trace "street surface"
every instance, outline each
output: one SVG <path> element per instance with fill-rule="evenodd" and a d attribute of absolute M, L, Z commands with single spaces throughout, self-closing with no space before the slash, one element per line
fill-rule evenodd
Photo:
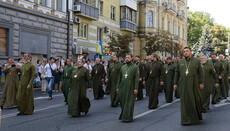
<path fill-rule="evenodd" d="M 2 112 L 2 126 L 0 129 L 0 131 L 230 131 L 230 99 L 221 101 L 221 103 L 216 105 L 215 106 L 211 105 L 211 110 L 203 114 L 203 120 L 198 125 L 186 126 L 181 126 L 180 121 L 180 103 L 179 99 L 174 99 L 173 103 L 165 103 L 164 93 L 159 93 L 159 107 L 155 110 L 150 110 L 147 108 L 148 104 L 148 97 L 146 97 L 142 100 L 135 102 L 134 117 L 134 121 L 131 123 L 123 123 L 122 121 L 118 120 L 121 109 L 120 107 L 114 108 L 110 107 L 110 101 L 109 96 L 106 95 L 104 99 L 100 100 L 93 100 L 93 93 L 88 92 L 88 96 L 91 101 L 91 107 L 87 115 L 83 114 L 79 117 L 73 118 L 67 114 L 67 105 L 64 104 L 64 98 L 62 93 L 54 93 L 53 100 L 47 100 L 48 96 L 41 94 L 40 90 L 35 90 L 35 109 L 33 115 L 20 116 L 16 116 L 17 112 L 17 108 L 10 109 L 4 108 Z"/>

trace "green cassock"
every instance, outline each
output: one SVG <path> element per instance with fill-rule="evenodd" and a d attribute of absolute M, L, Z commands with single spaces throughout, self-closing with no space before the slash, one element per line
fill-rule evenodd
<path fill-rule="evenodd" d="M 118 97 L 122 110 L 119 119 L 125 122 L 129 122 L 133 121 L 134 102 L 136 95 L 134 95 L 134 91 L 135 89 L 138 90 L 139 82 L 139 70 L 138 66 L 132 63 L 130 63 L 121 67 L 121 69 L 118 78 L 118 90 L 119 88 Z"/>
<path fill-rule="evenodd" d="M 175 96 L 176 98 L 180 98 L 179 91 L 179 84 L 177 88 L 175 91 Z M 178 63 L 179 62 L 175 62 L 174 65 L 174 67 L 177 67 Z"/>
<path fill-rule="evenodd" d="M 91 88 L 92 87 L 92 83 L 91 78 L 89 72 L 89 70 L 84 67 L 79 67 L 77 68 L 72 70 L 71 79 L 71 84 L 68 96 L 68 114 L 72 116 L 79 116 L 81 112 L 88 112 L 88 111 L 90 107 L 90 102 L 88 98 L 86 96 L 86 92 L 87 88 L 86 87 L 86 82 L 90 83 L 87 85 Z"/>
<path fill-rule="evenodd" d="M 120 71 L 120 70 L 123 65 L 122 63 L 118 61 L 119 62 L 114 62 L 113 65 L 107 74 L 107 78 L 110 80 L 111 84 L 111 87 L 110 94 L 111 92 L 110 96 L 111 106 L 113 107 L 117 106 L 118 102 L 117 91 L 116 93 L 117 85 L 117 81 Z"/>
<path fill-rule="evenodd" d="M 95 65 L 92 70 L 91 74 L 93 82 L 93 90 L 94 98 L 95 100 L 102 99 L 104 96 L 103 84 L 102 79 L 104 79 L 106 75 L 105 68 L 104 70 L 104 65 L 100 64 L 95 64 Z"/>
<path fill-rule="evenodd" d="M 210 60 L 209 63 L 211 63 L 213 65 L 216 72 L 219 78 L 220 75 L 223 79 L 224 75 L 224 71 L 223 64 L 218 60 L 212 61 L 214 60 Z M 218 102 L 221 97 L 221 88 L 219 88 L 221 87 L 217 88 L 213 85 L 212 99 L 212 103 L 215 104 Z M 219 81 L 220 87 L 222 83 L 222 79 L 220 80 Z"/>
<path fill-rule="evenodd" d="M 165 76 L 164 81 L 164 89 L 166 102 L 169 103 L 173 101 L 173 84 L 175 71 L 175 67 L 173 63 L 169 63 L 171 64 L 165 64 L 164 67 L 164 78 Z"/>
<path fill-rule="evenodd" d="M 61 89 L 63 94 L 65 98 L 65 100 L 63 101 L 67 102 L 68 100 L 68 96 L 70 85 L 72 71 L 74 68 L 75 67 L 71 66 L 66 65 L 63 70 L 62 77 L 62 82 Z"/>
<path fill-rule="evenodd" d="M 145 71 L 145 82 L 147 80 L 146 77 L 146 76 L 150 71 L 150 67 L 152 62 L 148 62 L 150 61 L 147 62 L 145 68 L 146 66 Z M 146 89 L 146 95 L 149 96 L 149 92 L 148 88 L 149 86 L 147 82 L 145 87 Z"/>
<path fill-rule="evenodd" d="M 145 65 L 141 63 L 136 63 L 136 64 L 139 68 L 141 81 L 139 81 L 139 86 L 138 90 L 137 99 L 139 100 L 143 99 L 143 90 L 144 84 L 143 86 L 143 81 L 145 78 Z"/>
<path fill-rule="evenodd" d="M 213 85 L 216 83 L 219 83 L 218 77 L 216 72 L 215 71 L 214 67 L 210 63 L 206 63 L 202 65 L 203 70 L 204 74 L 204 88 L 205 89 L 201 90 L 201 95 L 203 108 L 204 110 L 208 110 L 210 102 L 210 96 L 212 92 Z"/>
<path fill-rule="evenodd" d="M 36 76 L 35 67 L 31 62 L 24 63 L 21 70 L 22 74 L 21 79 L 18 90 L 16 100 L 17 98 L 17 104 L 19 112 L 26 114 L 32 114 L 34 110 L 34 96 L 33 83 Z M 27 89 L 28 84 L 29 85 L 32 87 L 29 89 Z"/>
<path fill-rule="evenodd" d="M 110 94 L 111 87 L 111 83 L 110 78 L 106 84 L 106 89 L 105 94 Z M 113 67 L 114 60 L 113 62 L 113 60 L 109 60 L 108 63 L 107 68 L 107 72 L 109 72 Z"/>
<path fill-rule="evenodd" d="M 176 68 L 174 81 L 174 85 L 179 85 L 180 98 L 181 106 L 181 124 L 184 125 L 191 124 L 195 124 L 199 122 L 199 120 L 202 120 L 202 112 L 201 114 L 202 108 L 202 104 L 200 90 L 199 85 L 204 83 L 203 82 L 203 70 L 199 59 L 191 57 L 192 58 L 187 59 L 183 58 L 178 64 Z"/>
<path fill-rule="evenodd" d="M 9 107 L 16 105 L 17 105 L 16 96 L 18 88 L 19 83 L 18 72 L 22 71 L 21 70 L 15 67 L 7 68 L 11 65 L 6 65 L 4 69 L 3 68 L 2 72 L 5 73 L 5 84 L 3 92 L 1 101 L 0 105 L 2 106 Z"/>
<path fill-rule="evenodd" d="M 156 62 L 152 62 L 149 69 L 150 69 L 149 72 L 147 72 L 146 78 L 148 87 L 149 95 L 149 103 L 148 107 L 149 109 L 153 109 L 157 108 L 158 102 L 159 102 L 158 97 L 160 86 L 160 82 L 163 82 L 164 71 L 163 64 L 158 61 L 154 61 Z"/>
<path fill-rule="evenodd" d="M 222 98 L 223 96 L 226 100 L 228 96 L 228 87 L 229 89 L 228 85 L 229 87 L 228 80 L 229 75 L 230 77 L 229 73 L 230 69 L 229 71 L 229 66 L 227 61 L 226 60 L 222 60 L 224 61 L 221 61 L 224 69 L 224 77 L 221 79 L 223 79 L 222 82 L 223 82 L 221 90 Z"/>

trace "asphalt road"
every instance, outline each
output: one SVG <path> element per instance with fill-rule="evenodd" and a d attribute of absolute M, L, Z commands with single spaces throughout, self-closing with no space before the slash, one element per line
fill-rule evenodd
<path fill-rule="evenodd" d="M 134 121 L 131 123 L 124 123 L 118 120 L 121 110 L 119 106 L 115 108 L 110 107 L 110 103 L 109 96 L 105 96 L 105 98 L 101 100 L 93 100 L 93 93 L 88 93 L 88 97 L 90 98 L 91 102 L 91 107 L 89 113 L 86 115 L 83 114 L 79 117 L 73 118 L 67 114 L 67 107 L 64 103 L 64 96 L 60 93 L 55 93 L 53 99 L 54 100 L 48 100 L 48 95 L 41 95 L 40 91 L 36 90 L 35 93 L 35 110 L 33 115 L 20 116 L 16 116 L 17 112 L 17 108 L 9 109 L 4 108 L 2 112 L 2 120 L 0 131 L 230 131 L 230 100 L 226 100 L 215 106 L 211 106 L 211 110 L 203 114 L 204 119 L 198 125 L 186 126 L 181 126 L 180 121 L 180 103 L 179 99 L 174 99 L 173 103 L 169 104 L 165 102 L 164 93 L 159 93 L 159 107 L 155 110 L 150 110 L 147 108 L 148 104 L 148 97 L 146 97 L 142 100 L 135 102 L 134 117 Z"/>

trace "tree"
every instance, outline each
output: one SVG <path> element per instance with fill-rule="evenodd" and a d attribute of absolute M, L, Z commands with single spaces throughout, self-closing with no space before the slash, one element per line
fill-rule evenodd
<path fill-rule="evenodd" d="M 126 54 L 131 52 L 130 47 L 130 45 L 133 41 L 134 43 L 134 36 L 131 34 L 116 34 L 115 32 L 114 36 L 110 35 L 109 36 L 110 42 L 108 42 L 108 44 L 110 47 L 111 51 L 116 53 L 119 56 L 124 58 Z"/>
<path fill-rule="evenodd" d="M 145 37 L 146 43 L 144 48 L 142 48 L 146 51 L 147 55 L 150 55 L 159 50 L 160 46 L 160 45 L 156 43 L 157 41 L 157 36 L 152 34 L 148 34 L 150 35 L 145 35 Z"/>
<path fill-rule="evenodd" d="M 210 30 L 210 32 L 213 38 L 213 43 L 217 43 L 218 41 L 223 42 L 229 41 L 228 40 L 228 34 L 229 30 L 224 26 L 223 25 L 215 24 Z"/>
<path fill-rule="evenodd" d="M 190 47 L 193 47 L 194 44 L 200 41 L 201 36 L 202 34 L 202 30 L 205 24 L 206 26 L 206 24 L 210 27 L 212 27 L 214 24 L 214 19 L 212 18 L 211 17 L 209 13 L 205 12 L 200 12 L 198 11 L 194 12 L 188 11 L 188 43 Z"/>
<path fill-rule="evenodd" d="M 203 51 L 213 51 L 213 47 L 214 49 L 212 42 L 212 37 L 210 33 L 209 34 L 209 29 L 208 25 L 205 25 L 203 29 L 202 35 L 200 39 L 199 46 L 202 52 Z"/>

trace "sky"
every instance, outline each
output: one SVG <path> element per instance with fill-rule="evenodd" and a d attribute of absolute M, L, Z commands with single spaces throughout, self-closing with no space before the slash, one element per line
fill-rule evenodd
<path fill-rule="evenodd" d="M 227 27 L 228 28 L 230 28 L 230 0 L 187 0 L 188 2 L 188 4 L 189 10 L 194 11 L 202 11 L 210 13 L 212 18 L 214 18 L 215 22 L 216 23 L 221 24 Z"/>

